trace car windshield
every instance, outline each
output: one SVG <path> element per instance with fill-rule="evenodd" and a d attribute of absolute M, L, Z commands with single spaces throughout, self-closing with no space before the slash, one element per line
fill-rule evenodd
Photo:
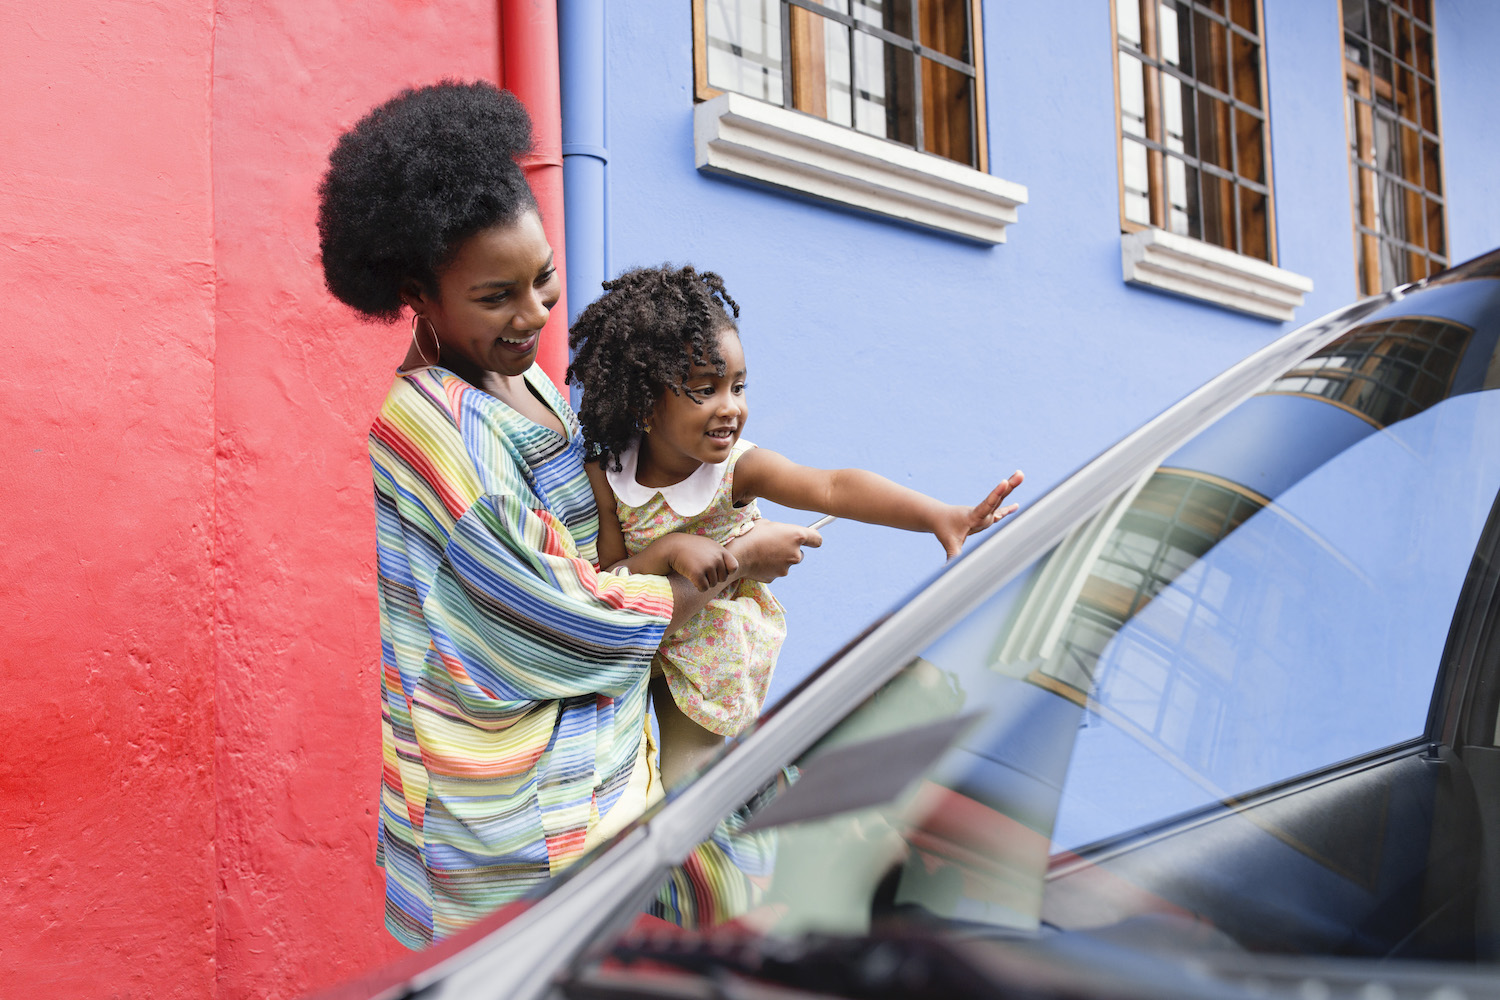
<path fill-rule="evenodd" d="M 1194 940 L 1221 950 L 1297 954 L 1490 960 L 1500 953 L 1500 874 L 1487 851 L 1500 831 L 1500 624 L 1494 580 L 1500 549 L 1500 280 L 1474 280 L 1432 288 L 1386 308 L 1292 368 L 1135 479 L 846 716 L 788 768 L 786 781 L 746 803 L 661 887 L 645 921 L 703 930 L 722 925 L 763 940 L 924 928 L 1021 939 L 1149 926 L 1181 947 Z"/>

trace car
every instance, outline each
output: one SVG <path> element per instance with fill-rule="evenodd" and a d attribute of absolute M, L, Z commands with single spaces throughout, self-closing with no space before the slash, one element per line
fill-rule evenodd
<path fill-rule="evenodd" d="M 1500 250 L 1424 280 L 1345 307 L 1273 342 L 1129 435 L 1000 526 L 811 675 L 706 770 L 570 871 L 453 940 L 333 994 L 350 998 L 814 996 L 1500 997 L 1500 386 Z"/>

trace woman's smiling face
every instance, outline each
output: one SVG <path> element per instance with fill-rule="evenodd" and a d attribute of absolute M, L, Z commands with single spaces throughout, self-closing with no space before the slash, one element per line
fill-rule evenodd
<path fill-rule="evenodd" d="M 440 364 L 476 386 L 486 371 L 506 376 L 520 375 L 534 364 L 542 328 L 562 289 L 538 212 L 529 209 L 514 221 L 482 230 L 461 244 L 450 263 L 439 273 L 437 296 L 414 290 L 407 301 L 431 326 L 441 348 Z"/>

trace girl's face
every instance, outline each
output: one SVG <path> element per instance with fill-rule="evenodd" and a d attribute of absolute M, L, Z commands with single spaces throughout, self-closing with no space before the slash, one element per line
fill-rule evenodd
<path fill-rule="evenodd" d="M 438 291 L 436 297 L 414 287 L 406 297 L 408 304 L 431 325 L 441 347 L 440 364 L 476 386 L 486 371 L 508 376 L 520 375 L 534 364 L 541 330 L 560 295 L 561 285 L 553 261 L 553 254 L 536 211 L 530 209 L 513 222 L 484 229 L 462 243 L 450 264 L 438 275 Z M 419 334 L 425 346 L 427 333 L 424 328 Z"/>
<path fill-rule="evenodd" d="M 721 376 L 709 365 L 695 366 L 677 394 L 665 389 L 653 406 L 645 448 L 653 465 L 660 471 L 687 475 L 701 463 L 717 464 L 727 459 L 733 446 L 740 436 L 748 415 L 746 391 L 746 365 L 738 335 L 730 328 L 719 332 L 717 347 L 725 363 L 725 373 Z"/>

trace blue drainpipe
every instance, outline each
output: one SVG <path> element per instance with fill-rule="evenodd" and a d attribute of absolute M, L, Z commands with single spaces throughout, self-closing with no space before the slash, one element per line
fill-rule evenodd
<path fill-rule="evenodd" d="M 567 261 L 567 298 L 571 320 L 601 293 L 601 282 L 607 278 L 607 213 L 605 107 L 605 0 L 557 0 L 562 128 L 562 143 Z"/>

